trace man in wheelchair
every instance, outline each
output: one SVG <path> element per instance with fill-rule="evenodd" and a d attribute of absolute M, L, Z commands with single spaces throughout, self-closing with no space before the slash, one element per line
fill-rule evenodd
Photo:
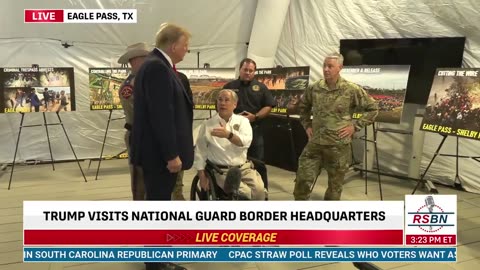
<path fill-rule="evenodd" d="M 231 190 L 230 186 L 235 186 L 235 183 L 226 182 L 227 171 L 236 171 L 242 180 L 236 184 L 239 197 L 245 200 L 265 200 L 264 185 L 260 175 L 254 168 L 253 163 L 247 159 L 247 152 L 252 140 L 252 128 L 247 118 L 233 113 L 238 101 L 238 96 L 233 90 L 225 89 L 219 92 L 217 100 L 217 114 L 204 122 L 201 126 L 196 143 L 194 164 L 193 167 L 197 170 L 201 188 L 208 191 L 211 187 L 206 171 L 207 161 L 215 167 L 223 171 L 222 173 L 212 170 L 217 185 L 223 189 L 225 193 L 230 194 L 236 190 Z"/>

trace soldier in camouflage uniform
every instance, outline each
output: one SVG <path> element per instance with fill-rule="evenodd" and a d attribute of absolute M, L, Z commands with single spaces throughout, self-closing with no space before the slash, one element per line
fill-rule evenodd
<path fill-rule="evenodd" d="M 126 132 L 124 138 L 128 153 L 130 149 L 130 136 L 133 123 L 133 111 L 134 98 L 133 93 L 134 81 L 136 73 L 144 61 L 149 52 L 147 45 L 144 43 L 137 43 L 127 47 L 127 52 L 119 58 L 118 63 L 126 65 L 126 64 L 130 64 L 131 68 L 131 73 L 122 84 L 119 89 L 119 95 L 120 101 L 124 110 L 125 118 L 125 126 Z M 141 168 L 130 164 L 131 188 L 133 200 L 144 200 L 145 196 L 143 174 L 143 172 Z"/>
<path fill-rule="evenodd" d="M 328 187 L 324 195 L 324 200 L 340 200 L 345 173 L 347 172 L 351 159 L 351 143 L 354 132 L 361 130 L 365 126 L 373 122 L 378 113 L 378 108 L 376 103 L 361 87 L 342 78 L 339 73 L 343 66 L 343 55 L 336 53 L 326 56 L 323 67 L 324 79 L 309 85 L 305 91 L 304 96 L 299 105 L 301 123 L 305 129 L 309 140 L 300 157 L 294 189 L 295 200 L 309 200 L 312 185 L 315 179 L 320 173 L 323 167 L 328 173 Z M 362 118 L 352 121 L 352 113 L 357 110 L 363 112 Z"/>

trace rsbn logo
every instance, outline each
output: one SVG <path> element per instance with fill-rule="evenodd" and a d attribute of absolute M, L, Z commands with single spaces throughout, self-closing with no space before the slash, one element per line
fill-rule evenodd
<path fill-rule="evenodd" d="M 445 212 L 441 206 L 437 205 L 434 201 L 433 196 L 427 196 L 425 199 L 425 204 L 418 208 L 417 212 L 408 212 L 408 213 L 412 219 L 407 226 L 418 226 L 422 230 L 426 232 L 432 233 L 437 232 L 445 226 L 454 226 L 453 222 L 449 223 L 449 215 L 453 215 L 455 212 Z"/>

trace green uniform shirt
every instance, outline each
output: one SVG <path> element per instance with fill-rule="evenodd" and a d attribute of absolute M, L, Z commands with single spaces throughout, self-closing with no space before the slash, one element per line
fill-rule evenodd
<path fill-rule="evenodd" d="M 299 105 L 300 113 L 300 120 L 304 128 L 312 127 L 313 131 L 313 135 L 312 142 L 322 145 L 328 145 L 347 144 L 351 142 L 352 138 L 345 138 L 341 139 L 338 135 L 339 130 L 349 125 L 353 124 L 356 131 L 373 122 L 378 113 L 378 107 L 374 99 L 369 96 L 361 87 L 340 77 L 337 82 L 335 89 L 330 90 L 323 79 L 314 83 L 309 85 L 305 91 L 304 96 Z M 352 116 L 354 111 L 362 111 L 362 117 L 352 122 Z M 310 118 L 313 114 L 313 119 Z"/>

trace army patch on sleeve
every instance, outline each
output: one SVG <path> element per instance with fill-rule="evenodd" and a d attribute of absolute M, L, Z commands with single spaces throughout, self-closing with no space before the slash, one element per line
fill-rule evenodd
<path fill-rule="evenodd" d="M 252 88 L 253 91 L 259 91 L 260 90 L 260 86 L 258 85 L 253 85 Z"/>
<path fill-rule="evenodd" d="M 120 91 L 120 95 L 125 99 L 129 99 L 133 94 L 133 90 L 131 86 L 129 85 L 127 85 L 123 87 Z"/>

